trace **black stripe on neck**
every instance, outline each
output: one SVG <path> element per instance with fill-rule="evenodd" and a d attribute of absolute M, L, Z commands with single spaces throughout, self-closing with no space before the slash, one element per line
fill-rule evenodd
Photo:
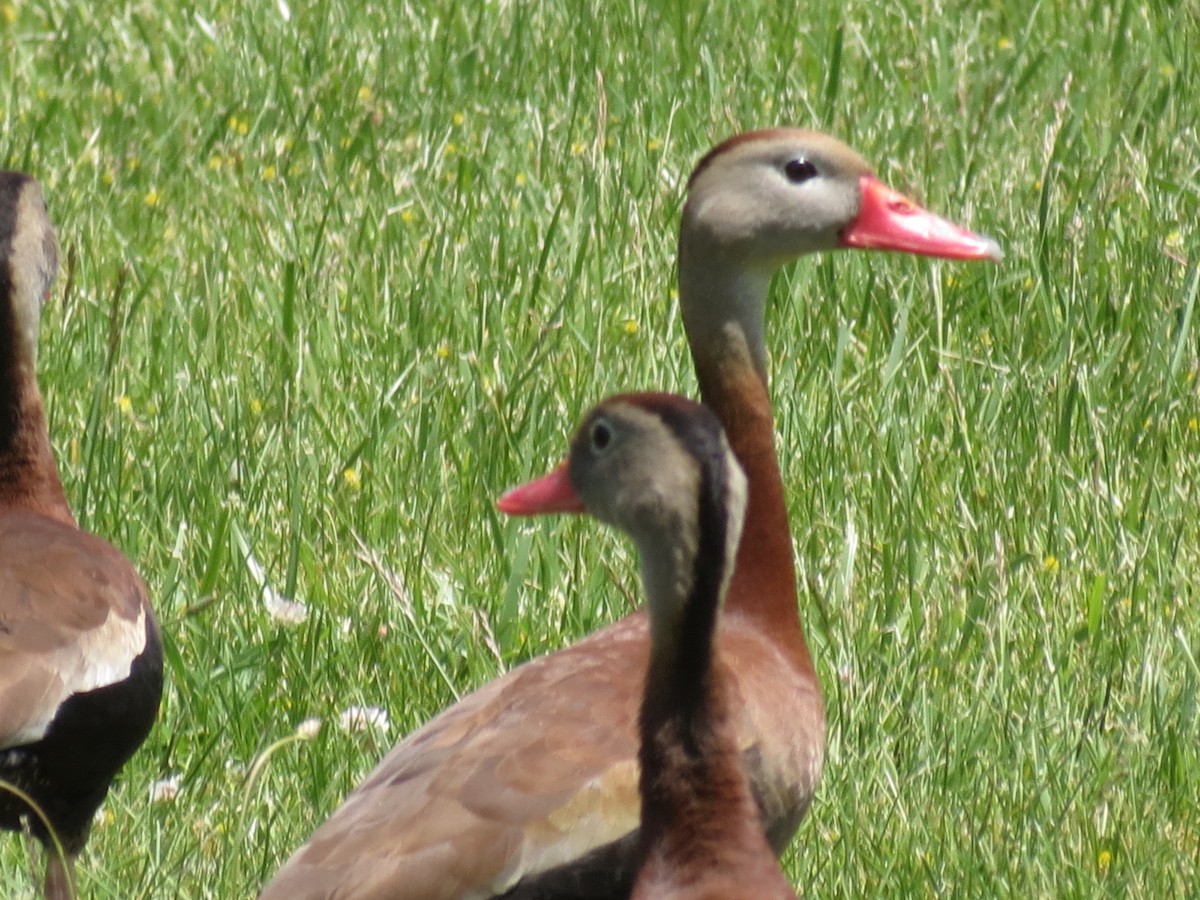
<path fill-rule="evenodd" d="M 684 607 L 669 671 L 657 672 L 651 690 L 658 696 L 652 706 L 664 717 L 678 716 L 683 725 L 682 736 L 687 740 L 701 733 L 706 714 L 713 665 L 714 639 L 721 589 L 727 566 L 726 556 L 728 527 L 726 453 L 719 421 L 707 408 L 690 404 L 681 407 L 676 401 L 650 404 L 651 409 L 673 433 L 697 462 L 700 474 L 697 502 L 697 542 L 693 566 L 691 591 Z"/>
<path fill-rule="evenodd" d="M 17 172 L 0 172 L 0 450 L 7 450 L 19 426 L 17 354 L 16 316 L 13 307 L 15 300 L 12 268 L 13 243 L 16 233 L 20 198 L 30 178 Z"/>

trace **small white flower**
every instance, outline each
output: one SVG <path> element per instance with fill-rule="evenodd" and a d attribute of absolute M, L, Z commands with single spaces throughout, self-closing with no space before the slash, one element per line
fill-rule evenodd
<path fill-rule="evenodd" d="M 458 609 L 458 593 L 455 585 L 449 573 L 441 570 L 433 570 L 432 576 L 436 586 L 435 602 L 442 607 L 452 609 Z"/>
<path fill-rule="evenodd" d="M 235 528 L 234 535 L 243 553 L 248 572 L 255 583 L 259 585 L 263 604 L 268 614 L 274 621 L 288 625 L 302 624 L 308 618 L 308 608 L 303 602 L 282 595 L 270 584 L 265 569 L 250 550 L 249 546 L 239 529 Z"/>
<path fill-rule="evenodd" d="M 175 800 L 180 790 L 181 775 L 173 775 L 167 778 L 153 782 L 149 789 L 151 803 L 167 803 Z"/>
<path fill-rule="evenodd" d="M 297 726 L 296 733 L 297 737 L 304 740 L 309 740 L 315 737 L 322 727 L 322 722 L 320 718 L 315 717 L 306 719 Z"/>
<path fill-rule="evenodd" d="M 272 620 L 287 625 L 295 625 L 303 623 L 308 618 L 308 610 L 307 605 L 299 601 L 288 599 L 276 591 L 269 584 L 262 587 L 263 604 Z"/>
<path fill-rule="evenodd" d="M 370 729 L 386 732 L 390 727 L 389 717 L 386 711 L 377 707 L 351 706 L 341 713 L 340 720 L 340 725 L 343 730 L 349 733 L 360 732 Z"/>

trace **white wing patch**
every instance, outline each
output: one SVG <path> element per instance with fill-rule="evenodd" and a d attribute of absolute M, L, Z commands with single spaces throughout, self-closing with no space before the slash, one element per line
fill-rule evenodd
<path fill-rule="evenodd" d="M 42 699 L 32 706 L 30 718 L 14 732 L 0 739 L 0 748 L 17 746 L 39 740 L 45 735 L 63 703 L 73 695 L 85 693 L 120 682 L 129 677 L 134 661 L 145 650 L 147 632 L 144 608 L 139 607 L 136 619 L 129 620 L 111 611 L 101 626 L 81 634 L 77 640 L 46 654 L 38 667 L 42 672 L 55 672 L 56 676 L 43 680 L 44 688 Z"/>
<path fill-rule="evenodd" d="M 487 897 L 507 892 L 521 880 L 575 861 L 595 849 L 617 841 L 638 828 L 640 823 L 639 766 L 635 759 L 620 761 L 585 784 L 567 803 L 553 811 L 541 821 L 526 826 L 521 854 L 480 896 Z"/>

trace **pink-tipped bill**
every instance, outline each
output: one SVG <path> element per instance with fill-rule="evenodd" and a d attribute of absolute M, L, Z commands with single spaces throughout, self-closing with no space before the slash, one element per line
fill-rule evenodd
<path fill-rule="evenodd" d="M 860 179 L 862 202 L 858 215 L 842 233 L 841 242 L 843 247 L 910 252 L 926 256 L 953 259 L 986 259 L 998 262 L 1003 258 L 1003 252 L 995 240 L 969 231 L 927 211 L 911 200 L 867 174 Z"/>
<path fill-rule="evenodd" d="M 550 473 L 540 478 L 509 490 L 497 500 L 496 505 L 500 511 L 510 515 L 528 516 L 551 513 L 581 513 L 585 511 L 584 505 L 570 482 L 567 465 L 565 461 Z"/>

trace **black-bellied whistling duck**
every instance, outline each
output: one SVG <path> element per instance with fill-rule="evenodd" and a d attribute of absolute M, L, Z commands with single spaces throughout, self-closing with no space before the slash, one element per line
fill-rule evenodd
<path fill-rule="evenodd" d="M 162 686 L 162 644 L 144 584 L 127 560 L 108 543 L 78 528 L 64 494 L 53 456 L 35 370 L 41 306 L 57 268 L 57 243 L 38 182 L 18 172 L 0 172 L 0 828 L 27 830 L 43 843 L 47 857 L 44 894 L 54 900 L 74 897 L 73 866 L 87 839 L 92 820 L 118 771 L 145 739 L 157 715 Z M 15 787 L 37 805 L 32 808 L 10 788 Z"/>
<path fill-rule="evenodd" d="M 641 823 L 633 900 L 777 900 L 795 897 L 766 839 L 738 746 L 725 669 L 714 657 L 718 612 L 733 570 L 746 504 L 746 479 L 714 415 L 702 405 L 668 394 L 631 394 L 608 399 L 589 413 L 575 436 L 567 462 L 547 476 L 506 493 L 497 504 L 502 511 L 517 515 L 585 511 L 631 535 L 639 551 L 649 619 L 650 655 L 639 720 Z"/>
<path fill-rule="evenodd" d="M 798 129 L 738 134 L 707 153 L 690 177 L 679 242 L 680 303 L 704 401 L 715 411 L 749 482 L 745 531 L 717 635 L 718 656 L 728 665 L 739 744 L 771 846 L 782 853 L 809 804 L 824 762 L 824 712 L 820 688 L 799 618 L 791 542 L 766 383 L 764 316 L 770 278 L 781 265 L 808 252 L 841 248 L 890 249 L 948 258 L 999 259 L 996 242 L 956 227 L 882 185 L 859 156 L 835 138 Z M 638 611 L 566 649 L 529 662 L 464 698 L 402 741 L 290 859 L 265 892 L 264 898 L 331 897 L 447 898 L 626 897 L 631 887 L 638 826 L 636 700 L 646 670 L 650 639 L 645 611 Z"/>

